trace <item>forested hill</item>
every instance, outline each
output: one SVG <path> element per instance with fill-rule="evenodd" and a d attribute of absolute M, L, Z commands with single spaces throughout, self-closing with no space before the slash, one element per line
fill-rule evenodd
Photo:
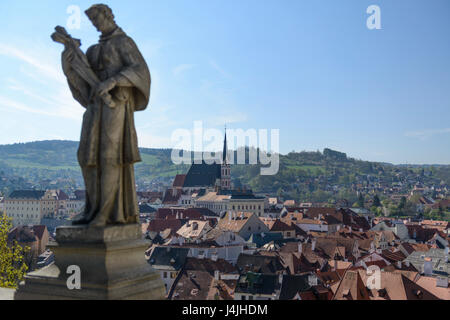
<path fill-rule="evenodd" d="M 388 185 L 400 182 L 405 185 L 416 181 L 430 185 L 443 184 L 450 185 L 450 165 L 440 166 L 422 166 L 416 165 L 402 166 L 358 160 L 349 158 L 344 153 L 326 149 L 322 152 L 294 152 L 280 156 L 280 169 L 278 174 L 274 176 L 261 176 L 259 165 L 238 165 L 232 166 L 232 176 L 235 184 L 249 186 L 256 192 L 277 193 L 287 197 L 307 199 L 314 201 L 326 200 L 338 188 L 341 196 L 350 198 L 354 184 L 371 185 L 375 184 Z M 0 175 L 1 181 L 0 190 L 4 189 L 7 180 L 11 189 L 11 180 L 4 177 L 14 177 L 14 182 L 20 186 L 27 187 L 30 181 L 35 188 L 41 180 L 65 179 L 66 183 L 82 185 L 81 175 L 76 156 L 79 142 L 67 141 L 41 141 L 21 144 L 0 145 Z M 143 162 L 136 165 L 136 179 L 140 187 L 145 187 L 152 181 L 162 181 L 166 183 L 178 173 L 185 173 L 188 169 L 188 165 L 178 166 L 171 163 L 171 149 L 140 149 Z"/>

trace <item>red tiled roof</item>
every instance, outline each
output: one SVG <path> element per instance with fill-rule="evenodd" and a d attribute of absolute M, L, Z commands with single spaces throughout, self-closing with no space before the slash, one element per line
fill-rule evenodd
<path fill-rule="evenodd" d="M 176 176 L 173 183 L 173 187 L 176 188 L 182 188 L 184 186 L 184 182 L 186 178 L 186 174 L 178 174 L 180 175 L 176 175 Z"/>
<path fill-rule="evenodd" d="M 165 229 L 170 229 L 172 232 L 172 234 L 175 234 L 177 230 L 181 228 L 184 223 L 179 219 L 155 219 L 150 221 L 148 227 L 147 231 L 152 232 L 161 232 L 167 230 Z"/>
<path fill-rule="evenodd" d="M 43 235 L 45 232 L 47 228 L 45 225 L 35 225 L 31 228 L 33 228 L 34 234 L 39 238 L 37 239 L 42 240 Z"/>

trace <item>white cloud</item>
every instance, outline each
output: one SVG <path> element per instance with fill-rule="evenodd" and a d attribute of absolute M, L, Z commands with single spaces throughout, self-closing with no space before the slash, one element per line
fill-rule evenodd
<path fill-rule="evenodd" d="M 0 43 L 0 54 L 14 59 L 19 61 L 24 64 L 17 67 L 20 72 L 13 77 L 7 78 L 7 88 L 10 89 L 9 94 L 0 96 L 0 104 L 4 110 L 8 110 L 12 108 L 19 111 L 47 116 L 76 120 L 81 120 L 84 109 L 73 98 L 69 89 L 63 72 L 56 65 L 52 65 L 48 60 L 50 55 L 45 49 L 35 49 L 32 54 L 25 50 L 13 46 Z M 40 89 L 45 85 L 45 90 Z"/>
<path fill-rule="evenodd" d="M 36 70 L 41 75 L 55 80 L 60 83 L 64 83 L 65 81 L 63 74 L 56 67 L 41 59 L 47 55 L 39 55 L 39 58 L 36 57 L 29 54 L 24 50 L 21 50 L 13 46 L 7 45 L 0 42 L 0 55 L 7 56 L 21 61 L 27 64 Z"/>

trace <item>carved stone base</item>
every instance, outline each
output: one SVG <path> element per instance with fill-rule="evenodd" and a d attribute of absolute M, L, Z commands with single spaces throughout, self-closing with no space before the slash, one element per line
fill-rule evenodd
<path fill-rule="evenodd" d="M 48 246 L 55 253 L 55 263 L 38 271 L 28 274 L 20 285 L 15 295 L 15 300 L 124 300 L 159 300 L 165 298 L 165 288 L 159 274 L 146 262 L 144 253 L 147 248 L 147 244 L 142 238 L 141 227 L 137 225 L 113 226 L 102 228 L 91 228 L 84 226 L 72 226 L 58 228 L 56 232 L 56 244 Z M 68 268 L 73 265 L 79 267 L 81 272 L 81 289 L 68 290 L 67 279 L 72 275 L 67 273 Z"/>

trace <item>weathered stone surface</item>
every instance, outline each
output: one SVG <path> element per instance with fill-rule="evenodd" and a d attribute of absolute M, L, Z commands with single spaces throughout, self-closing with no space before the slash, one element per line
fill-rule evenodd
<path fill-rule="evenodd" d="M 71 37 L 63 27 L 56 27 L 51 39 L 64 45 L 62 56 L 62 66 L 73 96 L 86 110 L 83 119 L 78 156 L 85 184 L 86 196 L 85 210 L 81 218 L 73 223 L 80 225 L 89 225 L 97 227 L 119 224 L 134 224 L 138 222 L 138 206 L 135 185 L 134 164 L 141 161 L 134 120 L 134 113 L 146 109 L 150 100 L 151 77 L 147 63 L 133 40 L 116 24 L 112 10 L 106 4 L 94 5 L 86 11 L 87 16 L 101 34 L 99 43 L 90 47 L 85 54 L 80 48 L 82 42 Z"/>
<path fill-rule="evenodd" d="M 149 102 L 151 81 L 149 69 L 135 43 L 116 25 L 112 11 L 107 5 L 93 5 L 86 13 L 98 31 L 102 33 L 99 44 L 90 47 L 85 55 L 81 50 L 79 40 L 72 38 L 63 27 L 56 27 L 52 39 L 63 44 L 65 49 L 62 55 L 62 65 L 74 98 L 86 109 L 83 121 L 78 157 L 86 187 L 86 205 L 82 218 L 75 222 L 76 226 L 58 228 L 56 232 L 56 243 L 49 246 L 55 255 L 55 263 L 36 272 L 28 274 L 15 293 L 15 299 L 21 300 L 36 299 L 40 300 L 81 299 L 164 299 L 165 287 L 160 277 L 145 260 L 146 243 L 143 239 L 138 219 L 138 208 L 133 165 L 140 160 L 133 112 L 145 110 Z M 72 274 L 67 273 L 69 266 L 78 266 L 81 271 L 81 289 L 69 290 L 67 280 Z"/>
<path fill-rule="evenodd" d="M 141 227 L 137 224 L 133 224 L 131 225 L 125 225 L 102 227 L 72 226 L 66 226 L 58 228 L 56 232 L 56 240 L 59 244 L 91 243 L 101 243 L 126 240 L 137 240 L 142 238 L 142 232 Z"/>
<path fill-rule="evenodd" d="M 165 289 L 160 277 L 147 262 L 144 255 L 147 244 L 140 236 L 136 235 L 136 230 L 140 225 L 131 225 L 118 227 L 107 227 L 103 229 L 80 227 L 65 227 L 57 229 L 57 239 L 65 241 L 51 245 L 50 249 L 55 252 L 55 263 L 47 267 L 27 275 L 25 282 L 21 284 L 14 299 L 35 299 L 39 300 L 44 299 L 48 300 L 75 299 L 87 300 L 96 299 L 104 300 L 135 299 L 163 299 L 165 295 Z M 81 290 L 69 290 L 67 286 L 67 280 L 70 275 L 66 273 L 68 266 L 77 265 L 81 271 Z"/>

